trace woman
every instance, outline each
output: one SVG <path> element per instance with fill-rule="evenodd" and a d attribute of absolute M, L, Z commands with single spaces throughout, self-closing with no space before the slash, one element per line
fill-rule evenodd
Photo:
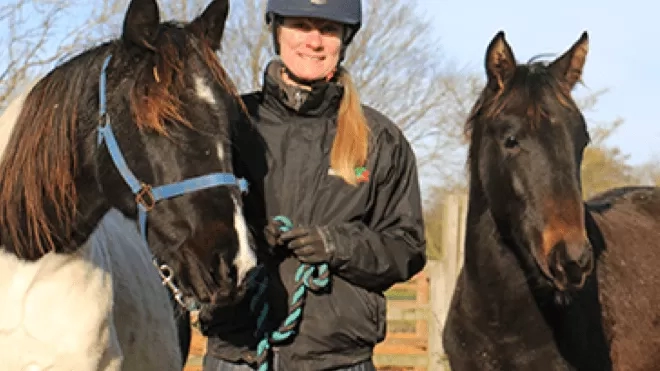
<path fill-rule="evenodd" d="M 268 264 L 271 326 L 277 327 L 287 315 L 289 301 L 295 288 L 295 274 L 301 263 L 328 263 L 332 282 L 324 293 L 307 293 L 299 328 L 289 340 L 273 346 L 275 370 L 375 370 L 372 360 L 374 346 L 385 337 L 386 305 L 383 292 L 397 282 L 406 281 L 422 269 L 426 261 L 424 232 L 415 156 L 401 132 L 388 118 L 371 108 L 362 105 L 348 72 L 341 67 L 345 51 L 361 25 L 361 0 L 268 0 L 266 19 L 272 29 L 275 51 L 280 56 L 266 67 L 263 90 L 243 97 L 255 127 L 245 125 L 234 134 L 236 171 L 250 181 L 251 189 L 245 200 L 245 209 L 252 228 L 263 231 L 271 254 Z M 255 336 L 257 319 L 248 298 L 236 306 L 208 311 L 200 316 L 203 330 L 209 338 L 204 371 L 251 370 L 255 367 L 255 351 L 259 337 Z M 282 224 L 273 218 L 279 214 L 293 221 L 293 229 L 282 231 Z"/>

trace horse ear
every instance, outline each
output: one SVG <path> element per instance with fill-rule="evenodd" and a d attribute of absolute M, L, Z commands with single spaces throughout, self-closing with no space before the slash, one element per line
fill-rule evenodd
<path fill-rule="evenodd" d="M 155 40 L 160 22 L 159 8 L 155 0 L 132 0 L 128 8 L 124 21 L 122 39 L 147 48 L 151 49 L 152 45 Z"/>
<path fill-rule="evenodd" d="M 486 53 L 485 64 L 487 76 L 487 85 L 492 89 L 496 91 L 502 90 L 504 87 L 513 76 L 516 68 L 516 61 L 512 50 L 505 38 L 504 31 L 499 31 L 489 44 Z"/>
<path fill-rule="evenodd" d="M 229 0 L 213 0 L 201 14 L 189 24 L 187 28 L 199 37 L 207 40 L 214 51 L 217 51 L 220 47 L 225 27 L 225 23 L 229 12 Z"/>
<path fill-rule="evenodd" d="M 583 70 L 585 63 L 589 45 L 588 34 L 585 30 L 579 39 L 572 46 L 569 50 L 550 64 L 549 68 L 551 72 L 566 84 L 567 91 L 571 91 L 582 76 Z"/>

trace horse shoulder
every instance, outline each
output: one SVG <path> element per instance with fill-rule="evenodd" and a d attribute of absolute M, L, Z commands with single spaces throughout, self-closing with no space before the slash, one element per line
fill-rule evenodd
<path fill-rule="evenodd" d="M 108 320 L 112 312 L 112 277 L 107 271 L 88 259 L 89 246 L 85 246 L 77 254 L 63 255 L 50 253 L 33 263 L 17 259 L 14 254 L 0 252 L 0 295 L 8 305 L 0 305 L 0 358 L 8 369 L 22 369 L 30 364 L 42 368 L 87 370 L 97 369 L 99 364 L 107 364 L 107 370 L 119 370 L 122 354 L 113 346 L 112 327 Z"/>

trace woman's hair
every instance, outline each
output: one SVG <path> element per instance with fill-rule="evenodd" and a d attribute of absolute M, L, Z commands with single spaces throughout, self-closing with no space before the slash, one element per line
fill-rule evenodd
<path fill-rule="evenodd" d="M 340 67 L 338 79 L 339 83 L 343 86 L 344 92 L 340 105 L 338 114 L 336 135 L 332 147 L 330 157 L 330 166 L 338 176 L 342 178 L 345 182 L 352 185 L 356 185 L 358 181 L 358 175 L 356 169 L 365 165 L 367 160 L 368 153 L 369 133 L 369 129 L 366 118 L 362 109 L 360 98 L 354 83 L 349 73 L 345 69 Z"/>

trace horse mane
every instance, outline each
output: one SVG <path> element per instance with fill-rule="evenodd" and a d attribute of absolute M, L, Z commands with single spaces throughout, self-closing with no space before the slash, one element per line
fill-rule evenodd
<path fill-rule="evenodd" d="M 129 50 L 123 40 L 116 40 L 92 48 L 53 69 L 32 88 L 25 100 L 0 165 L 1 182 L 0 193 L 0 224 L 3 246 L 13 249 L 20 258 L 34 259 L 71 241 L 77 210 L 76 170 L 79 162 L 77 145 L 88 133 L 78 133 L 78 123 L 83 120 L 96 122 L 97 116 L 84 111 L 81 107 L 98 107 L 98 78 L 103 60 L 110 52 L 113 58 L 108 73 L 112 76 L 112 65 L 133 66 L 133 75 L 128 96 L 132 118 L 140 130 L 151 130 L 167 137 L 166 123 L 175 123 L 192 127 L 184 116 L 179 95 L 185 89 L 183 73 L 185 58 L 195 52 L 207 66 L 216 80 L 223 85 L 232 97 L 238 98 L 238 93 L 207 41 L 193 38 L 184 28 L 164 22 L 157 39 L 148 50 L 141 49 L 142 55 L 136 58 L 134 46 Z M 108 100 L 108 113 L 111 119 L 113 115 L 110 94 Z"/>

